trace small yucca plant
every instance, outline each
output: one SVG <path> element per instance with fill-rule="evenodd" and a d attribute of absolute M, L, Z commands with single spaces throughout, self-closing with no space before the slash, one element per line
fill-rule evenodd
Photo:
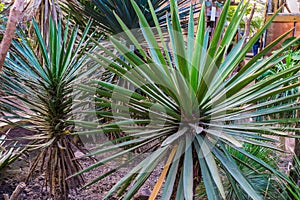
<path fill-rule="evenodd" d="M 290 81 L 298 78 L 299 74 L 292 73 L 299 70 L 300 66 L 296 65 L 286 70 L 270 76 L 260 82 L 256 82 L 257 78 L 285 57 L 280 54 L 294 42 L 292 41 L 269 57 L 264 59 L 259 59 L 290 33 L 285 33 L 254 57 L 237 73 L 233 73 L 240 63 L 271 22 L 267 22 L 249 41 L 244 44 L 245 38 L 238 42 L 228 54 L 226 54 L 246 11 L 247 5 L 240 4 L 237 8 L 231 23 L 225 28 L 230 1 L 226 1 L 216 27 L 212 35 L 211 30 L 206 28 L 204 4 L 202 7 L 195 36 L 193 13 L 191 9 L 186 40 L 181 29 L 177 5 L 175 0 L 170 0 L 171 18 L 167 18 L 168 30 L 167 34 L 162 31 L 150 0 L 148 0 L 149 8 L 155 23 L 155 31 L 148 23 L 139 6 L 132 0 L 132 5 L 139 19 L 142 34 L 147 42 L 147 47 L 141 45 L 119 16 L 115 15 L 118 21 L 139 54 L 134 53 L 121 41 L 113 37 L 109 39 L 126 61 L 124 61 L 99 44 L 104 53 L 90 56 L 102 66 L 136 87 L 132 90 L 121 86 L 100 80 L 93 81 L 94 86 L 80 85 L 81 90 L 95 94 L 95 103 L 98 109 L 94 112 L 99 116 L 111 119 L 103 125 L 96 122 L 78 122 L 78 125 L 91 129 L 77 134 L 99 134 L 121 132 L 122 137 L 101 144 L 91 155 L 112 152 L 111 156 L 105 158 L 76 174 L 80 174 L 137 151 L 142 153 L 132 155 L 118 165 L 111 166 L 111 171 L 103 174 L 86 186 L 103 179 L 129 163 L 132 169 L 117 183 L 110 190 L 104 198 L 117 195 L 124 199 L 132 199 L 135 194 L 144 184 L 154 169 L 162 167 L 162 171 L 151 193 L 150 199 L 155 199 L 161 189 L 161 199 L 194 199 L 197 186 L 203 183 L 208 199 L 227 199 L 228 195 L 243 200 L 245 196 L 256 200 L 264 198 L 265 193 L 253 179 L 248 179 L 247 175 L 240 167 L 238 157 L 232 150 L 240 153 L 247 160 L 256 163 L 262 174 L 264 170 L 285 181 L 291 182 L 268 164 L 251 152 L 246 151 L 243 147 L 244 143 L 277 150 L 268 135 L 287 136 L 289 131 L 299 131 L 295 128 L 284 127 L 300 120 L 285 118 L 270 120 L 266 118 L 260 122 L 255 122 L 257 117 L 299 109 L 299 105 L 288 100 L 297 98 L 299 94 L 279 98 L 261 103 L 261 101 L 300 85 L 299 82 L 286 86 Z M 225 191 L 223 184 L 224 176 L 233 190 L 229 193 Z M 284 78 L 287 74 L 294 74 L 288 78 Z M 250 167 L 248 172 L 255 169 Z M 288 102 L 283 105 L 279 102 Z"/>
<path fill-rule="evenodd" d="M 28 124 L 24 127 L 35 131 L 34 135 L 21 138 L 31 140 L 27 150 L 39 149 L 39 152 L 31 168 L 30 175 L 39 165 L 46 176 L 46 183 L 45 188 L 50 189 L 49 194 L 51 198 L 58 199 L 67 199 L 68 193 L 70 189 L 81 186 L 83 180 L 82 177 L 65 180 L 71 175 L 81 169 L 80 165 L 75 158 L 73 151 L 77 144 L 72 140 L 70 125 L 66 121 L 72 118 L 72 101 L 73 85 L 79 75 L 78 71 L 82 66 L 86 64 L 85 54 L 90 48 L 87 34 L 90 23 L 84 32 L 80 34 L 79 40 L 78 28 L 70 28 L 67 23 L 64 32 L 60 23 L 56 25 L 51 19 L 49 29 L 49 38 L 42 38 L 41 33 L 35 21 L 33 21 L 34 28 L 37 44 L 32 44 L 32 40 L 27 38 L 20 31 L 18 35 L 19 40 L 13 41 L 10 56 L 6 58 L 5 66 L 1 75 L 1 90 L 9 97 L 8 100 L 1 101 L 1 106 L 11 113 L 11 118 L 20 118 Z M 41 54 L 37 54 L 32 47 L 39 47 Z M 47 46 L 45 40 L 48 40 L 49 47 Z"/>

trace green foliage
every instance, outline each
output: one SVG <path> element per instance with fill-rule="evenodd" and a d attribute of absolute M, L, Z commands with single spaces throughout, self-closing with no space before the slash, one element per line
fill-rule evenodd
<path fill-rule="evenodd" d="M 4 3 L 0 3 L 0 12 L 2 12 L 3 11 L 5 6 Z"/>
<path fill-rule="evenodd" d="M 294 161 L 293 166 L 290 170 L 290 175 L 295 176 L 293 177 L 289 176 L 290 182 L 286 187 L 289 195 L 289 198 L 292 199 L 299 200 L 300 198 L 300 162 L 299 157 L 298 159 L 296 155 L 294 155 L 293 158 Z M 295 177 L 297 177 L 297 180 L 295 180 Z"/>
<path fill-rule="evenodd" d="M 22 155 L 25 150 L 25 148 L 22 148 L 17 146 L 17 142 L 14 142 L 12 143 L 7 140 L 7 138 L 6 134 L 0 136 L 0 170 L 4 168 L 12 163 L 16 160 Z"/>
<path fill-rule="evenodd" d="M 33 48 L 32 43 L 21 32 L 17 32 L 19 40 L 13 40 L 10 56 L 6 58 L 5 64 L 1 78 L 1 90 L 7 95 L 11 97 L 11 101 L 1 101 L 1 106 L 11 113 L 10 117 L 6 119 L 9 124 L 11 118 L 20 118 L 29 125 L 24 127 L 37 133 L 31 136 L 21 138 L 30 140 L 29 150 L 39 149 L 39 152 L 31 168 L 30 175 L 40 163 L 41 167 L 44 171 L 47 183 L 45 187 L 50 190 L 49 198 L 60 199 L 67 199 L 69 189 L 79 187 L 82 183 L 82 177 L 78 177 L 66 180 L 66 178 L 81 169 L 80 165 L 74 156 L 73 150 L 76 145 L 72 139 L 70 125 L 67 121 L 72 118 L 72 99 L 73 85 L 79 75 L 77 72 L 82 66 L 86 64 L 85 54 L 88 49 L 89 41 L 87 38 L 87 33 L 89 26 L 82 34 L 80 39 L 78 39 L 78 28 L 69 29 L 67 24 L 64 32 L 60 22 L 57 26 L 50 19 L 49 34 L 49 38 L 42 38 L 41 33 L 35 21 L 33 21 L 35 34 L 41 54 L 37 55 Z M 46 46 L 47 39 L 49 46 Z"/>
<path fill-rule="evenodd" d="M 139 28 L 139 22 L 138 17 L 131 4 L 130 1 L 118 0 L 110 1 L 112 0 L 100 0 L 86 1 L 87 0 L 78 2 L 72 1 L 68 1 L 68 5 L 63 7 L 67 10 L 70 10 L 70 12 L 77 24 L 81 24 L 84 25 L 87 19 L 93 19 L 95 26 L 95 30 L 106 33 L 117 34 L 123 32 L 123 30 L 114 14 L 116 14 L 120 17 L 127 27 L 131 30 Z M 166 24 L 166 16 L 170 11 L 170 5 L 168 0 L 151 0 L 152 4 L 154 8 L 156 16 L 161 24 Z M 149 7 L 147 1 L 143 0 L 134 0 L 142 11 L 146 19 L 151 26 L 154 26 L 154 21 L 151 15 Z M 183 18 L 188 15 L 188 11 L 187 7 L 190 5 L 190 1 L 177 0 L 182 7 L 180 11 L 181 13 L 181 17 Z"/>
<path fill-rule="evenodd" d="M 261 28 L 264 22 L 264 17 L 262 17 L 265 13 L 265 9 L 264 2 L 254 1 L 250 1 L 247 8 L 245 17 L 249 17 L 252 8 L 254 4 L 255 3 L 256 3 L 255 10 L 255 12 L 252 19 L 250 23 L 250 34 L 254 34 L 255 32 Z M 230 6 L 228 13 L 228 17 L 227 20 L 230 21 L 232 20 L 234 12 L 236 11 L 237 6 Z M 240 23 L 240 27 L 243 31 L 245 28 L 245 22 L 243 19 Z M 240 1 L 235 1 L 238 2 L 242 2 Z"/>
<path fill-rule="evenodd" d="M 254 83 L 256 78 L 285 58 L 280 54 L 295 41 L 276 51 L 270 58 L 258 60 L 289 33 L 284 34 L 254 57 L 237 74 L 231 74 L 270 24 L 269 20 L 243 47 L 244 39 L 239 41 L 226 57 L 225 54 L 247 9 L 241 5 L 236 9 L 233 19 L 225 31 L 224 28 L 228 13 L 230 1 L 226 1 L 216 28 L 209 42 L 209 32 L 206 28 L 204 5 L 199 18 L 196 37 L 194 37 L 194 21 L 192 13 L 189 19 L 189 30 L 186 41 L 181 29 L 177 5 L 175 0 L 171 0 L 171 17 L 167 19 L 168 32 L 164 33 L 156 22 L 154 34 L 141 9 L 133 0 L 131 2 L 136 13 L 149 51 L 145 51 L 145 46 L 140 44 L 120 19 L 119 21 L 139 54 L 134 53 L 118 39 L 111 36 L 110 40 L 119 53 L 124 57 L 125 61 L 116 56 L 100 44 L 97 46 L 106 53 L 91 56 L 100 65 L 121 77 L 134 86 L 136 90 L 130 90 L 121 86 L 96 79 L 89 85 L 80 85 L 80 89 L 93 95 L 96 90 L 95 104 L 99 106 L 97 114 L 110 119 L 109 123 L 88 122 L 82 121 L 77 124 L 88 129 L 77 134 L 97 134 L 121 132 L 124 136 L 116 139 L 117 145 L 112 140 L 99 145 L 91 155 L 114 151 L 111 156 L 105 158 L 74 175 L 81 174 L 129 154 L 133 155 L 124 162 L 112 167 L 111 171 L 102 174 L 87 186 L 103 179 L 129 163 L 133 165 L 128 173 L 107 192 L 106 199 L 114 194 L 130 200 L 145 182 L 156 167 L 163 167 L 168 173 L 159 180 L 154 191 L 161 189 L 161 185 L 164 181 L 161 199 L 185 199 L 190 200 L 194 198 L 196 185 L 204 184 L 208 199 L 227 199 L 222 179 L 225 175 L 231 188 L 240 188 L 232 191 L 237 199 L 244 200 L 240 192 L 255 200 L 263 198 L 262 191 L 257 191 L 254 181 L 247 178 L 253 169 L 242 170 L 235 154 L 229 153 L 234 150 L 243 155 L 243 159 L 256 163 L 255 167 L 271 173 L 279 179 L 289 182 L 289 180 L 253 151 L 248 152 L 243 147 L 244 142 L 269 149 L 277 150 L 276 146 L 269 144 L 272 140 L 267 135 L 287 136 L 287 131 L 297 130 L 293 128 L 282 128 L 298 119 L 284 118 L 270 121 L 266 119 L 259 123 L 254 122 L 256 117 L 284 112 L 286 108 L 276 105 L 293 97 L 279 98 L 270 102 L 260 103 L 260 99 L 265 99 L 298 86 L 300 82 L 284 88 L 283 85 L 292 79 L 298 78 L 299 74 L 293 73 L 300 69 L 299 64 L 287 70 L 273 75 L 260 82 Z M 158 21 L 150 1 L 148 1 L 152 16 Z M 299 109 L 297 105 L 288 102 L 289 109 Z M 282 78 L 293 72 L 291 79 Z M 274 105 L 272 109 L 264 107 L 269 105 Z M 132 154 L 136 151 L 146 154 Z M 166 45 L 170 40 L 171 46 Z"/>
<path fill-rule="evenodd" d="M 241 170 L 247 179 L 253 186 L 258 193 L 266 199 L 284 199 L 287 195 L 279 180 L 274 175 L 259 164 L 243 154 L 233 148 L 227 147 L 229 153 L 231 154 L 240 170 Z M 279 169 L 278 168 L 274 151 L 272 149 L 259 146 L 247 143 L 244 143 L 243 146 L 244 150 L 249 153 L 268 164 L 275 169 Z M 224 176 L 223 179 L 224 186 L 226 193 L 226 199 L 243 199 L 245 200 L 250 199 L 247 193 L 240 188 L 239 185 L 233 185 L 230 179 L 229 179 Z M 196 194 L 197 198 L 199 199 L 208 198 L 204 191 L 204 186 L 200 185 Z"/>
<path fill-rule="evenodd" d="M 264 196 L 264 199 L 284 199 L 287 194 L 281 191 L 280 192 L 281 186 L 278 180 L 274 175 L 259 164 L 255 162 L 248 157 L 233 149 L 229 147 L 229 151 L 230 153 L 236 161 L 239 168 L 245 175 L 247 179 L 253 186 L 257 192 Z M 259 159 L 263 161 L 275 169 L 279 169 L 276 162 L 276 157 L 274 157 L 274 153 L 272 149 L 254 145 L 252 144 L 244 143 L 244 150 L 253 155 Z M 227 179 L 225 186 L 227 193 L 227 199 L 249 199 L 249 196 L 242 190 L 237 185 L 237 188 L 233 187 Z M 241 198 L 237 198 L 237 192 L 240 197 Z M 235 191 L 238 188 L 239 192 Z"/>
<path fill-rule="evenodd" d="M 259 81 L 264 80 L 271 76 L 273 76 L 279 73 L 286 72 L 290 71 L 293 67 L 297 66 L 300 64 L 300 60 L 299 55 L 300 57 L 300 51 L 298 50 L 294 51 L 294 50 L 289 49 L 282 53 L 282 55 L 283 59 L 265 72 L 260 76 L 259 76 L 257 80 Z M 295 118 L 296 112 L 296 110 L 289 108 L 288 108 L 290 103 L 294 103 L 297 101 L 298 93 L 298 87 L 292 87 L 289 89 L 284 91 L 273 96 L 271 96 L 264 100 L 265 101 L 273 101 L 279 98 L 287 98 L 287 101 L 279 102 L 276 104 L 279 106 L 286 106 L 286 111 L 281 113 L 272 114 L 267 116 L 264 116 L 270 119 L 275 119 L 273 118 L 281 119 L 286 117 Z M 286 79 L 289 80 L 282 85 L 285 87 L 289 87 L 294 85 L 297 84 L 298 80 L 297 78 L 293 78 L 297 72 L 298 71 L 292 71 L 290 73 L 286 73 L 285 76 L 281 77 L 282 80 Z M 293 41 L 297 40 L 296 38 L 283 42 L 287 44 Z M 266 108 L 273 109 L 271 108 L 275 105 L 273 104 L 270 105 L 264 108 Z M 293 42 L 293 43 L 292 47 L 295 43 L 296 42 Z"/>
<path fill-rule="evenodd" d="M 3 30 L 5 30 L 5 23 L 4 23 L 6 19 L 7 18 L 3 15 L 2 11 L 4 10 L 5 6 L 3 3 L 0 3 L 0 41 L 2 40 L 3 34 Z"/>
<path fill-rule="evenodd" d="M 292 44 L 294 45 L 291 45 L 290 50 L 292 50 L 288 52 L 298 52 L 295 50 L 299 50 L 300 45 L 300 41 L 299 39 Z M 290 37 L 288 38 L 284 41 L 283 42 L 281 45 L 283 46 L 290 42 L 291 41 L 296 39 L 296 37 Z"/>

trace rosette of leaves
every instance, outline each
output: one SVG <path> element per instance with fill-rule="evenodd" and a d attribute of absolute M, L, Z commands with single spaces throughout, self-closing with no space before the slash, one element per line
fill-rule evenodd
<path fill-rule="evenodd" d="M 85 52 L 91 50 L 87 34 L 90 23 L 87 27 L 79 39 L 78 34 L 78 28 L 70 28 L 67 23 L 63 32 L 60 21 L 57 25 L 50 19 L 49 28 L 49 38 L 43 38 L 36 22 L 33 23 L 37 44 L 35 44 L 20 31 L 18 33 L 18 40 L 13 40 L 10 52 L 10 56 L 6 58 L 5 64 L 1 78 L 1 89 L 8 98 L 0 101 L 1 105 L 10 115 L 4 119 L 9 123 L 13 122 L 9 119 L 21 119 L 26 125 L 24 128 L 35 131 L 33 135 L 22 137 L 23 140 L 29 140 L 28 151 L 38 149 L 39 151 L 31 167 L 30 176 L 37 167 L 41 167 L 41 171 L 45 173 L 45 182 L 44 187 L 49 189 L 49 198 L 60 199 L 67 199 L 69 190 L 80 186 L 83 182 L 83 178 L 80 176 L 76 178 L 65 180 L 71 175 L 82 168 L 76 159 L 73 152 L 77 145 L 70 134 L 72 130 L 67 120 L 72 119 L 72 96 L 74 83 L 81 74 L 77 72 L 87 63 Z M 34 49 L 37 45 L 42 53 L 37 55 Z M 50 45 L 46 46 L 46 39 Z"/>
<path fill-rule="evenodd" d="M 239 166 L 239 160 L 228 148 L 233 149 L 261 168 L 283 181 L 290 182 L 287 178 L 255 154 L 244 149 L 242 144 L 251 144 L 273 150 L 278 150 L 268 135 L 287 136 L 289 131 L 294 131 L 299 129 L 284 126 L 300 120 L 293 118 L 285 118 L 256 122 L 256 117 L 299 109 L 299 105 L 290 102 L 283 106 L 279 104 L 295 97 L 287 96 L 263 103 L 259 101 L 299 86 L 299 82 L 286 87 L 282 86 L 291 80 L 299 78 L 299 74 L 294 74 L 288 78 L 281 78 L 300 69 L 298 64 L 285 71 L 275 74 L 260 82 L 254 82 L 258 77 L 283 59 L 282 52 L 294 42 L 292 41 L 267 58 L 259 60 L 289 33 L 282 35 L 245 64 L 239 72 L 233 73 L 249 51 L 271 22 L 272 18 L 244 45 L 245 38 L 238 42 L 226 56 L 226 53 L 246 11 L 247 5 L 240 4 L 237 8 L 232 21 L 225 27 L 230 1 L 226 1 L 214 32 L 206 28 L 204 4 L 202 7 L 196 31 L 192 8 L 190 12 L 188 31 L 186 35 L 181 28 L 178 8 L 175 0 L 170 0 L 171 16 L 167 18 L 168 30 L 167 34 L 161 30 L 154 8 L 149 0 L 149 8 L 155 23 L 155 31 L 151 27 L 139 6 L 132 0 L 132 5 L 138 17 L 142 33 L 148 48 L 141 45 L 120 17 L 115 16 L 123 29 L 139 54 L 134 53 L 121 41 L 113 37 L 109 39 L 123 57 L 125 61 L 98 44 L 105 53 L 91 55 L 91 58 L 110 71 L 118 75 L 136 88 L 130 89 L 101 80 L 96 80 L 89 85 L 79 85 L 80 89 L 95 96 L 95 104 L 99 106 L 95 113 L 111 120 L 102 125 L 97 122 L 76 121 L 80 126 L 90 129 L 77 134 L 101 136 L 105 133 L 121 132 L 123 136 L 112 141 L 104 142 L 96 147 L 89 155 L 101 154 L 110 152 L 111 155 L 86 168 L 73 176 L 81 174 L 105 164 L 112 169 L 102 174 L 86 186 L 101 180 L 122 168 L 130 166 L 129 172 L 116 183 L 106 195 L 106 199 L 113 195 L 118 196 L 123 199 L 131 199 L 147 181 L 153 170 L 161 169 L 160 175 L 157 179 L 149 199 L 155 199 L 161 190 L 160 199 L 194 199 L 197 186 L 203 183 L 208 199 L 227 199 L 227 194 L 223 182 L 225 176 L 237 199 L 244 200 L 244 195 L 239 195 L 241 191 L 248 197 L 256 200 L 264 198 L 265 192 L 258 189 L 257 180 L 249 179 L 245 173 Z M 125 157 L 125 161 L 110 166 L 110 161 L 116 161 Z M 255 168 L 249 168 L 250 173 Z"/>

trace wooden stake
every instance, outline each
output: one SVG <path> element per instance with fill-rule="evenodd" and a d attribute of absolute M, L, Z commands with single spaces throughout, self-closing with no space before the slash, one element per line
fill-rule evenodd
<path fill-rule="evenodd" d="M 7 194 L 3 194 L 4 200 L 9 200 L 9 195 Z"/>
<path fill-rule="evenodd" d="M 27 185 L 23 182 L 19 183 L 18 185 L 12 194 L 10 198 L 8 194 L 5 194 L 3 195 L 5 200 L 14 200 L 18 199 L 19 195 L 22 193 L 26 186 Z"/>

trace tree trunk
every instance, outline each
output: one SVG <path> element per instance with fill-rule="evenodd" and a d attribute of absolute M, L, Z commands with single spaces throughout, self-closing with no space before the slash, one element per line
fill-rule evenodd
<path fill-rule="evenodd" d="M 0 73 L 2 70 L 2 68 L 4 64 L 5 59 L 15 33 L 16 27 L 18 22 L 21 20 L 22 14 L 25 8 L 26 3 L 27 5 L 26 1 L 22 0 L 15 0 L 15 1 L 10 11 L 7 25 L 6 30 L 1 43 L 0 46 Z"/>
<path fill-rule="evenodd" d="M 251 26 L 251 22 L 253 18 L 254 13 L 255 11 L 256 3 L 254 3 L 251 9 L 251 10 L 249 18 L 246 18 L 244 19 L 245 23 L 245 28 L 244 37 L 246 38 L 243 45 L 244 45 L 248 42 L 250 33 Z"/>

